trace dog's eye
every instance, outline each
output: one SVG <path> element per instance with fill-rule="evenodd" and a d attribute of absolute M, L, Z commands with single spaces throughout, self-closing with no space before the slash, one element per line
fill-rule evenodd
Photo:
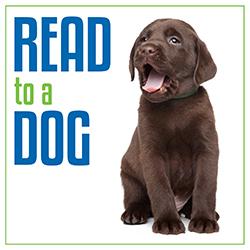
<path fill-rule="evenodd" d="M 170 44 L 177 45 L 181 43 L 179 39 L 176 37 L 170 37 L 168 41 Z"/>
<path fill-rule="evenodd" d="M 147 41 L 148 39 L 148 37 L 146 36 L 142 36 L 144 37 L 141 37 L 140 41 L 143 42 Z"/>

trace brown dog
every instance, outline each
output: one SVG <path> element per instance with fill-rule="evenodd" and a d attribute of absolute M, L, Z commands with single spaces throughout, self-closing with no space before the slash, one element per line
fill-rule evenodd
<path fill-rule="evenodd" d="M 216 67 L 205 45 L 199 38 L 193 28 L 183 21 L 171 19 L 161 19 L 153 22 L 144 29 L 136 40 L 130 55 L 130 70 L 132 81 L 134 77 L 134 67 L 138 70 L 142 93 L 139 110 L 139 121 L 130 145 L 122 160 L 121 175 L 124 188 L 124 200 L 125 210 L 121 218 L 125 224 L 137 224 L 146 223 L 148 217 L 154 216 L 153 232 L 167 234 L 178 234 L 186 231 L 180 217 L 181 213 L 191 220 L 189 224 L 189 231 L 203 233 L 211 233 L 216 232 L 220 229 L 217 223 L 218 215 L 215 211 L 215 202 L 217 178 L 218 157 L 219 153 L 217 136 L 213 111 L 206 90 L 200 84 L 214 77 L 216 73 Z"/>

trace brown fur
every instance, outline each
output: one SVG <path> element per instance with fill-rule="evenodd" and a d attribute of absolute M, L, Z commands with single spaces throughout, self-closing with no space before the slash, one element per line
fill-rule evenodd
<path fill-rule="evenodd" d="M 215 201 L 217 177 L 217 170 L 219 150 L 213 110 L 206 91 L 200 84 L 214 77 L 216 71 L 216 67 L 205 45 L 199 38 L 191 26 L 182 21 L 173 19 L 159 19 L 147 26 L 137 38 L 130 55 L 130 69 L 132 81 L 134 77 L 134 67 L 138 70 L 142 95 L 140 100 L 138 125 L 135 130 L 131 143 L 122 160 L 121 175 L 124 188 L 124 201 L 125 211 L 121 217 L 124 223 L 131 225 L 145 223 L 150 216 L 154 216 L 153 232 L 167 234 L 178 234 L 186 231 L 180 217 L 180 213 L 185 214 L 187 218 L 191 218 L 189 225 L 189 231 L 201 233 L 209 233 L 216 232 L 220 229 L 217 223 L 218 215 L 215 211 Z M 166 74 L 171 80 L 171 84 L 165 92 L 158 91 L 154 93 L 148 93 L 141 88 L 145 84 L 146 70 L 144 65 L 148 64 L 158 72 Z M 177 211 L 175 201 L 176 197 L 181 200 L 187 193 L 191 193 L 191 197 L 181 210 Z M 180 44 L 172 44 L 169 39 L 173 36 L 179 38 Z"/>

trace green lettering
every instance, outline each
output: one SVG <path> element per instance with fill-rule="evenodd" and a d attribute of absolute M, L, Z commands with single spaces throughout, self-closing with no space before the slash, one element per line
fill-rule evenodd
<path fill-rule="evenodd" d="M 49 83 L 44 83 L 42 86 L 43 93 L 42 96 L 42 103 L 45 105 L 51 105 L 52 103 L 52 85 Z"/>

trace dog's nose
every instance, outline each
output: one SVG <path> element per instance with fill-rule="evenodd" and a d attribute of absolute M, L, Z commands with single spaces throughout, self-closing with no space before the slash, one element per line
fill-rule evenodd
<path fill-rule="evenodd" d="M 150 45 L 146 45 L 142 47 L 140 51 L 140 54 L 146 56 L 152 56 L 156 54 L 157 50 L 158 49 L 154 46 Z"/>

